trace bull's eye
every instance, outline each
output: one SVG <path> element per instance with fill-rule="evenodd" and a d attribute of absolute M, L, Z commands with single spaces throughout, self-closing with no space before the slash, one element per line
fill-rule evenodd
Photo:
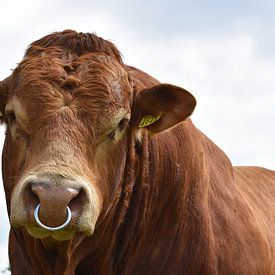
<path fill-rule="evenodd" d="M 11 127 L 15 126 L 16 122 L 16 117 L 14 112 L 7 112 L 5 116 L 6 120 L 7 123 L 9 127 Z"/>
<path fill-rule="evenodd" d="M 128 125 L 129 121 L 127 118 L 123 118 L 119 123 L 118 125 L 118 129 L 121 130 L 125 129 Z"/>
<path fill-rule="evenodd" d="M 111 140 L 116 140 L 120 137 L 123 130 L 128 126 L 129 122 L 130 121 L 126 118 L 123 118 L 119 123 L 117 126 L 118 127 L 109 134 L 109 138 L 113 139 Z"/>

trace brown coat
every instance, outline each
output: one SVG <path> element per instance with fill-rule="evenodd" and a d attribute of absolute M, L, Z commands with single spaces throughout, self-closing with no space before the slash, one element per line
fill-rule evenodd
<path fill-rule="evenodd" d="M 113 44 L 93 35 L 65 31 L 47 36 L 33 43 L 27 51 L 24 59 L 12 75 L 1 83 L 0 101 L 1 113 L 6 113 L 3 119 L 8 125 L 3 154 L 3 176 L 9 214 L 12 225 L 10 233 L 9 250 L 12 274 L 99 274 L 103 275 L 190 274 L 256 274 L 275 275 L 275 172 L 259 167 L 233 167 L 225 153 L 195 127 L 189 118 L 195 106 L 195 101 L 192 95 L 183 89 L 167 84 L 163 84 L 138 69 L 123 64 L 120 54 Z M 47 163 L 47 175 L 83 175 L 95 186 L 97 202 L 92 211 L 99 211 L 93 231 L 86 232 L 78 219 L 85 224 L 86 210 L 79 210 L 84 203 L 90 205 L 90 189 L 81 184 L 85 199 L 79 199 L 75 209 L 71 199 L 59 194 L 60 186 L 67 188 L 64 179 L 55 181 L 55 191 L 41 194 L 31 185 L 31 191 L 19 191 L 19 186 L 30 186 L 24 179 L 31 174 L 40 175 Z M 60 211 L 68 204 L 75 211 L 68 239 L 60 235 L 49 235 L 43 239 L 41 233 L 30 226 L 35 224 L 31 215 L 37 199 L 41 204 L 41 215 L 50 223 L 56 224 L 63 218 L 47 209 L 53 206 Z M 122 118 L 114 131 L 105 130 L 106 121 L 117 115 Z M 138 127 L 147 114 L 157 120 L 149 126 Z M 16 204 L 23 206 L 25 218 L 19 221 Z M 67 202 L 61 206 L 55 202 L 56 198 Z M 126 110 L 127 115 L 119 115 L 120 110 Z"/>

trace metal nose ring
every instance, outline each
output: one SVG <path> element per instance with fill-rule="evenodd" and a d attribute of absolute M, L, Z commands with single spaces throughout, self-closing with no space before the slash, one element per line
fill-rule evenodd
<path fill-rule="evenodd" d="M 71 211 L 68 205 L 66 209 L 67 211 L 67 218 L 65 222 L 61 225 L 56 227 L 50 227 L 45 225 L 40 221 L 39 216 L 40 202 L 36 207 L 34 211 L 34 217 L 38 225 L 45 229 L 49 231 L 55 231 L 60 230 L 64 228 L 70 223 L 72 216 Z"/>

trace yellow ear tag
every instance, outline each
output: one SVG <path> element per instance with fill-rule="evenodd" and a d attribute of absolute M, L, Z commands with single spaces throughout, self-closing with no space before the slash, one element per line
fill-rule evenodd
<path fill-rule="evenodd" d="M 0 112 L 0 117 L 3 117 L 4 116 L 2 112 Z"/>
<path fill-rule="evenodd" d="M 140 128 L 146 127 L 154 123 L 158 120 L 159 120 L 162 115 L 162 113 L 161 113 L 157 116 L 145 115 L 147 116 L 143 117 L 139 125 L 139 129 Z"/>

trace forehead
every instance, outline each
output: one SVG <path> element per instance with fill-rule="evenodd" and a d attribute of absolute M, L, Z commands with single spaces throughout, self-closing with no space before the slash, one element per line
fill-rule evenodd
<path fill-rule="evenodd" d="M 38 55 L 34 56 L 26 56 L 16 69 L 14 73 L 12 92 L 21 101 L 27 101 L 29 107 L 54 108 L 65 105 L 72 101 L 80 108 L 84 109 L 85 105 L 91 111 L 99 108 L 103 112 L 113 108 L 126 108 L 131 100 L 131 89 L 126 71 L 114 58 L 102 53 L 89 53 L 76 58 L 69 55 L 64 56 L 58 49 L 54 55 L 51 50 L 45 51 Z"/>

